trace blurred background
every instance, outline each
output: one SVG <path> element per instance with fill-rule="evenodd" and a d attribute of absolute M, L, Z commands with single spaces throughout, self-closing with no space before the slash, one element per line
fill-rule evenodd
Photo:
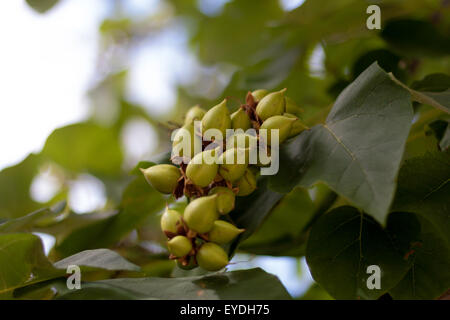
<path fill-rule="evenodd" d="M 182 122 L 184 112 L 195 103 L 207 109 L 226 97 L 230 98 L 232 112 L 244 100 L 246 92 L 259 88 L 272 90 L 288 88 L 287 94 L 304 109 L 304 121 L 312 123 L 324 117 L 338 94 L 374 61 L 408 85 L 430 73 L 450 73 L 450 0 L 373 1 L 353 0 L 332 1 L 278 0 L 22 0 L 0 2 L 0 95 L 0 221 L 20 216 L 67 199 L 67 207 L 49 220 L 41 221 L 32 231 L 41 236 L 48 256 L 55 260 L 88 248 L 110 247 L 144 267 L 149 276 L 177 276 L 162 245 L 163 237 L 158 225 L 159 214 L 167 200 L 149 188 L 132 170 L 141 161 L 157 160 L 170 149 L 170 130 Z M 269 256 L 270 250 L 247 250 L 236 254 L 230 269 L 242 269 L 257 266 L 278 275 L 291 294 L 299 298 L 329 298 L 313 281 L 300 251 L 279 257 Z M 382 30 L 368 30 L 366 8 L 370 3 L 381 6 Z M 257 233 L 248 242 L 253 249 L 262 235 Z M 298 232 L 281 228 L 280 237 Z M 269 222 L 280 225 L 282 220 Z"/>

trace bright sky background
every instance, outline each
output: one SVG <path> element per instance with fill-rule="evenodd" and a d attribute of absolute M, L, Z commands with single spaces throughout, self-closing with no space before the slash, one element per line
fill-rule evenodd
<path fill-rule="evenodd" d="M 22 0 L 2 0 L 0 6 L 0 170 L 19 162 L 31 152 L 39 152 L 49 134 L 56 128 L 82 120 L 88 115 L 88 102 L 86 92 L 93 85 L 98 39 L 97 30 L 102 20 L 108 12 L 108 0 L 64 0 L 43 16 L 35 12 Z M 129 98 L 146 106 L 149 112 L 156 115 L 165 113 L 175 101 L 175 84 L 186 80 L 179 70 L 189 68 L 202 68 L 193 56 L 187 50 L 186 35 L 176 26 L 149 43 L 145 43 L 134 52 L 130 65 L 130 75 Z M 239 262 L 241 258 L 248 261 L 248 257 L 240 255 L 233 260 L 238 262 L 230 268 L 235 269 L 261 266 L 267 271 L 277 274 L 292 294 L 299 294 L 306 290 L 311 282 L 311 275 L 306 271 L 301 278 L 297 277 L 296 259 L 260 257 L 249 262 Z M 105 201 L 100 183 L 89 176 L 82 176 L 73 186 L 70 197 L 76 200 L 80 212 L 91 210 Z M 162 5 L 160 0 L 126 0 L 125 9 L 136 17 L 143 16 Z M 198 0 L 198 6 L 205 14 L 213 15 L 219 14 L 223 6 L 229 0 Z M 130 135 L 143 133 L 150 146 L 155 138 L 147 128 L 140 128 L 138 124 L 126 130 L 138 130 Z M 287 11 L 297 7 L 305 0 L 280 0 Z M 41 185 L 39 180 L 32 188 L 44 194 L 49 191 L 49 183 L 44 180 Z M 41 235 L 47 252 L 55 241 L 49 236 Z M 129 152 L 137 158 L 147 150 L 133 150 Z M 127 133 L 125 129 L 125 142 Z"/>

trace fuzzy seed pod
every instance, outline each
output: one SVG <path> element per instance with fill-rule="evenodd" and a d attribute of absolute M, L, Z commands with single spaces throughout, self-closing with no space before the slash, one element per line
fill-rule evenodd
<path fill-rule="evenodd" d="M 206 113 L 203 117 L 202 122 L 202 129 L 203 133 L 209 129 L 218 129 L 222 134 L 224 140 L 226 136 L 226 129 L 231 129 L 231 120 L 229 112 L 227 107 L 226 100 L 223 100 L 221 103 L 213 107 L 209 110 Z"/>
<path fill-rule="evenodd" d="M 201 149 L 201 138 L 195 134 L 195 127 L 191 122 L 190 124 L 186 124 L 177 131 L 174 137 L 172 145 L 172 156 L 186 157 L 190 159 L 195 155 L 195 143 L 197 142 Z M 184 142 L 185 137 L 190 139 L 190 150 L 188 150 L 188 154 L 184 154 L 182 147 Z"/>
<path fill-rule="evenodd" d="M 213 180 L 217 174 L 219 165 L 215 161 L 212 163 L 206 163 L 207 157 L 215 157 L 215 150 L 206 150 L 201 153 L 197 154 L 189 163 L 186 170 L 186 174 L 187 178 L 191 180 L 194 184 L 200 187 L 205 187 L 209 185 Z"/>
<path fill-rule="evenodd" d="M 298 116 L 303 112 L 303 109 L 298 106 L 293 99 L 289 98 L 290 97 L 285 97 L 285 112 L 288 113 Z"/>
<path fill-rule="evenodd" d="M 258 102 L 269 93 L 269 91 L 265 89 L 258 89 L 252 92 L 253 99 L 254 97 L 255 102 Z"/>
<path fill-rule="evenodd" d="M 161 228 L 163 232 L 166 232 L 177 233 L 179 227 L 182 226 L 181 218 L 181 214 L 178 211 L 166 208 L 166 209 L 161 217 Z"/>
<path fill-rule="evenodd" d="M 273 116 L 268 119 L 261 125 L 260 129 L 267 129 L 267 142 L 266 140 L 267 145 L 271 145 L 271 129 L 279 129 L 279 142 L 280 144 L 289 137 L 291 129 L 293 124 L 298 118 L 292 118 L 285 116 Z"/>
<path fill-rule="evenodd" d="M 244 109 L 240 108 L 237 111 L 232 114 L 231 115 L 231 125 L 233 129 L 243 129 L 244 131 L 252 127 L 252 124 L 248 115 Z"/>
<path fill-rule="evenodd" d="M 186 114 L 185 119 L 185 124 L 193 124 L 195 120 L 196 121 L 201 121 L 206 112 L 206 111 L 197 105 L 192 107 L 191 107 Z"/>
<path fill-rule="evenodd" d="M 308 127 L 307 126 L 303 124 L 303 122 L 294 115 L 289 113 L 284 113 L 283 116 L 296 119 L 293 123 L 289 134 L 289 137 L 292 137 L 297 135 L 306 129 L 308 129 Z"/>
<path fill-rule="evenodd" d="M 235 238 L 241 233 L 245 231 L 244 229 L 240 229 L 232 224 L 222 220 L 216 220 L 212 229 L 208 234 L 209 237 L 209 241 L 219 244 L 226 244 L 230 242 Z"/>
<path fill-rule="evenodd" d="M 259 102 L 256 108 L 256 112 L 259 117 L 264 121 L 269 118 L 274 116 L 283 114 L 285 110 L 285 105 L 284 94 L 287 89 L 282 89 L 282 90 L 268 94 L 263 98 Z"/>
<path fill-rule="evenodd" d="M 218 217 L 216 200 L 218 195 L 212 195 L 210 196 L 200 197 L 195 199 L 189 203 L 185 209 L 183 217 L 188 227 L 193 231 L 200 233 L 207 233 L 212 229 L 214 222 Z"/>
<path fill-rule="evenodd" d="M 243 176 L 248 166 L 248 161 L 246 151 L 245 149 L 238 149 L 235 148 L 226 150 L 220 157 L 219 160 L 220 164 L 219 170 L 219 174 L 225 179 L 231 182 L 237 181 L 239 179 Z M 238 163 L 242 161 L 244 163 Z"/>
<path fill-rule="evenodd" d="M 192 249 L 192 242 L 188 238 L 184 236 L 178 235 L 173 238 L 167 242 L 167 245 L 170 253 L 174 255 L 176 257 L 182 257 L 187 255 Z"/>
<path fill-rule="evenodd" d="M 247 169 L 243 177 L 236 182 L 236 186 L 239 190 L 237 194 L 239 196 L 246 196 L 252 193 L 256 188 L 256 178 L 252 172 L 251 170 Z"/>
<path fill-rule="evenodd" d="M 161 164 L 152 166 L 146 169 L 141 169 L 147 181 L 157 190 L 162 193 L 168 194 L 172 193 L 176 186 L 181 175 L 180 170 L 175 166 L 167 164 Z"/>
<path fill-rule="evenodd" d="M 199 266 L 208 271 L 217 271 L 225 267 L 229 262 L 227 253 L 219 246 L 217 244 L 210 242 L 203 244 L 198 251 L 196 255 L 197 263 L 198 261 Z"/>
<path fill-rule="evenodd" d="M 235 205 L 235 195 L 233 191 L 226 187 L 223 187 L 219 186 L 210 190 L 209 195 L 212 195 L 217 194 L 217 201 L 216 199 L 217 211 L 221 214 L 227 214 L 233 210 Z"/>

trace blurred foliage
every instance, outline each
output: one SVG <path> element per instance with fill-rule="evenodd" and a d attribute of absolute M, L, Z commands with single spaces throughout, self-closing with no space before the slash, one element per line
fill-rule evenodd
<path fill-rule="evenodd" d="M 180 206 L 186 205 L 162 196 L 148 185 L 136 169 L 130 174 L 135 164 L 127 163 L 127 152 L 122 142 L 123 129 L 133 119 L 142 119 L 154 129 L 159 138 L 151 154 L 139 166 L 148 166 L 152 162 L 166 161 L 170 143 L 170 129 L 180 123 L 186 110 L 195 103 L 209 109 L 223 97 L 231 97 L 231 110 L 237 108 L 247 92 L 259 88 L 274 90 L 288 88 L 287 95 L 295 100 L 305 111 L 303 118 L 308 125 L 324 124 L 331 106 L 338 95 L 375 61 L 387 72 L 391 72 L 403 83 L 444 105 L 448 102 L 450 63 L 450 6 L 446 0 L 395 0 L 375 1 L 381 7 L 382 31 L 368 30 L 366 26 L 366 7 L 372 1 L 348 0 L 337 1 L 309 0 L 291 11 L 285 11 L 277 0 L 228 1 L 216 15 L 204 14 L 195 0 L 164 0 L 149 16 L 138 19 L 123 9 L 123 1 L 110 1 L 112 9 L 99 27 L 100 40 L 94 84 L 88 93 L 91 103 L 89 119 L 56 130 L 49 136 L 42 151 L 37 154 L 31 154 L 19 164 L 0 171 L 0 219 L 7 222 L 0 226 L 3 247 L 15 234 L 24 241 L 12 247 L 14 259 L 26 261 L 17 275 L 10 275 L 10 270 L 0 270 L 1 276 L 9 281 L 0 289 L 8 298 L 31 273 L 44 277 L 59 278 L 51 263 L 88 249 L 110 248 L 141 268 L 144 275 L 166 277 L 177 274 L 162 245 L 165 240 L 159 228 L 159 214 L 166 204 Z M 245 226 L 247 230 L 231 248 L 257 254 L 304 256 L 312 224 L 329 211 L 336 199 L 338 204 L 347 201 L 323 185 L 316 191 L 299 186 L 285 195 L 266 188 L 267 182 L 261 181 L 257 192 L 239 202 L 230 217 L 240 226 Z M 142 42 L 151 40 L 180 25 L 186 33 L 188 49 L 199 65 L 186 81 L 179 81 L 176 88 L 177 100 L 173 107 L 157 117 L 145 106 L 132 102 L 128 93 L 130 58 Z M 414 123 L 409 134 L 403 159 L 416 159 L 404 164 L 399 177 L 400 191 L 395 200 L 399 210 L 416 213 L 436 211 L 429 222 L 444 236 L 448 229 L 448 205 L 443 194 L 436 194 L 442 201 L 429 206 L 427 201 L 416 204 L 403 199 L 416 192 L 423 194 L 439 185 L 441 172 L 422 172 L 417 181 L 411 180 L 409 170 L 421 161 L 427 162 L 426 169 L 435 168 L 432 162 L 443 163 L 438 156 L 427 158 L 426 152 L 441 152 L 448 148 L 450 137 L 447 115 L 425 104 L 415 103 Z M 70 183 L 83 174 L 88 174 L 100 180 L 105 187 L 107 200 L 104 208 L 81 215 L 68 206 L 51 207 L 66 197 Z M 116 278 L 99 285 L 92 283 L 77 296 L 66 292 L 57 280 L 15 293 L 35 298 L 53 297 L 49 288 L 59 288 L 63 298 L 93 297 L 99 292 L 113 298 L 147 297 L 138 289 L 131 293 Z M 61 188 L 44 204 L 31 197 L 30 189 L 34 178 L 48 166 L 56 167 Z M 265 283 L 268 275 L 258 271 L 228 273 L 220 279 L 207 279 L 214 288 L 207 292 L 207 297 L 237 297 L 229 294 L 243 289 L 239 286 L 224 292 L 214 289 L 217 282 L 244 278 L 252 285 Z M 39 238 L 25 232 L 35 231 L 53 235 L 56 242 L 47 259 L 43 254 Z M 26 0 L 31 7 L 41 13 L 51 10 L 58 0 Z M 411 290 L 406 280 L 391 290 L 392 296 L 400 298 L 411 298 Z M 320 287 L 314 284 L 303 299 L 324 299 L 330 296 Z M 288 297 L 277 282 L 267 282 L 279 289 L 267 285 L 274 298 Z M 152 288 L 165 287 L 169 282 L 149 280 L 137 286 Z M 195 282 L 204 280 L 199 276 L 183 283 L 191 295 L 196 293 Z M 97 276 L 103 278 L 133 276 L 123 272 Z M 344 293 L 338 292 L 334 297 L 355 297 L 351 287 Z M 436 297 L 437 291 L 426 288 L 424 298 Z M 438 246 L 432 238 L 424 245 L 436 251 Z M 422 189 L 413 185 L 418 181 L 428 180 Z M 384 240 L 381 229 L 377 224 L 374 233 Z M 285 179 L 294 185 L 289 172 L 285 172 Z M 243 297 L 252 297 L 253 291 L 243 291 Z M 369 247 L 367 252 L 376 255 L 378 249 Z M 437 266 L 431 265 L 429 270 L 444 266 L 446 262 Z M 337 235 L 336 249 L 342 239 Z M 447 279 L 435 279 L 444 284 Z M 343 215 L 355 213 L 351 209 Z M 335 288 L 326 288 L 330 294 Z M 320 226 L 313 232 L 320 233 Z"/>

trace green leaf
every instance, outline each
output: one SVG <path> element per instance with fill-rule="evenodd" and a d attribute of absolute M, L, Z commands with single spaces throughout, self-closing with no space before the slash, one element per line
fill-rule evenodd
<path fill-rule="evenodd" d="M 409 93 L 391 81 L 389 77 L 377 64 L 373 64 L 342 92 L 336 101 L 324 125 L 318 125 L 303 133 L 293 140 L 280 147 L 280 169 L 277 175 L 270 177 L 270 188 L 280 192 L 288 192 L 297 185 L 308 187 L 319 181 L 324 182 L 337 192 L 362 209 L 381 223 L 385 222 L 395 189 L 395 181 L 413 116 Z"/>
<path fill-rule="evenodd" d="M 60 0 L 26 0 L 26 1 L 31 8 L 40 13 L 44 13 L 46 12 L 55 6 L 59 1 Z"/>
<path fill-rule="evenodd" d="M 440 73 L 435 73 L 426 76 L 421 80 L 413 82 L 410 87 L 415 90 L 419 91 L 430 92 L 441 92 L 446 90 L 450 88 L 450 76 L 446 74 Z"/>
<path fill-rule="evenodd" d="M 112 270 L 116 270 L 139 271 L 140 267 L 128 261 L 121 256 L 117 253 L 111 250 L 105 249 L 98 249 L 94 250 L 87 250 L 83 251 L 59 261 L 54 264 L 55 268 L 62 269 L 67 269 L 67 266 L 74 265 L 97 269 Z"/>
<path fill-rule="evenodd" d="M 450 52 L 450 37 L 446 34 L 444 34 L 429 21 L 408 19 L 399 19 L 397 20 L 392 20 L 387 22 L 381 33 L 381 37 L 392 47 L 404 55 L 416 57 L 430 56 L 432 57 L 446 55 Z"/>
<path fill-rule="evenodd" d="M 450 249 L 450 213 L 449 206 L 450 184 L 450 152 L 441 152 L 429 153 L 422 156 L 409 159 L 405 161 L 400 171 L 398 181 L 398 188 L 392 209 L 398 211 L 415 212 L 431 222 L 442 238 L 446 240 L 447 245 Z"/>
<path fill-rule="evenodd" d="M 389 217 L 386 231 L 370 217 L 363 214 L 353 207 L 346 206 L 335 209 L 321 217 L 313 227 L 311 231 L 307 246 L 306 255 L 307 262 L 313 277 L 327 292 L 337 299 L 376 299 L 396 285 L 404 277 L 410 266 L 410 262 L 404 259 L 405 254 L 409 251 L 409 246 L 411 242 L 417 239 L 420 226 L 414 214 L 406 213 L 393 213 Z M 366 271 L 369 265 L 378 265 L 381 270 L 381 289 L 368 289 L 366 282 L 369 275 Z"/>
<path fill-rule="evenodd" d="M 267 178 L 258 179 L 258 188 L 251 194 L 245 197 L 236 197 L 235 209 L 230 214 L 232 220 L 239 228 L 243 228 L 246 230 L 232 243 L 230 253 L 232 254 L 240 242 L 248 238 L 263 222 L 266 217 L 271 211 L 276 204 L 283 196 L 282 194 L 272 191 L 267 188 Z"/>
<path fill-rule="evenodd" d="M 0 173 L 0 217 L 13 218 L 23 216 L 35 210 L 39 209 L 40 205 L 30 198 L 30 188 L 34 177 L 38 172 L 39 167 L 41 163 L 41 157 L 35 154 L 31 154 L 20 163 L 11 167 L 3 169 Z"/>
<path fill-rule="evenodd" d="M 114 129 L 105 127 L 92 123 L 79 123 L 56 129 L 48 138 L 43 149 L 42 154 L 69 170 L 76 172 L 81 172 L 86 171 L 95 175 L 104 176 L 116 176 L 121 173 L 122 157 L 123 159 L 118 133 Z"/>
<path fill-rule="evenodd" d="M 440 236 L 436 226 L 431 224 L 425 219 L 421 217 L 421 228 L 420 241 L 415 243 L 410 253 L 413 260 L 411 268 L 402 280 L 393 288 L 389 292 L 394 299 L 418 299 L 422 300 L 427 299 L 435 299 L 442 295 L 450 286 L 450 248 L 445 245 L 445 240 Z"/>
<path fill-rule="evenodd" d="M 0 298 L 10 298 L 14 289 L 18 288 L 28 283 L 32 283 L 42 278 L 45 278 L 56 271 L 44 255 L 42 244 L 40 238 L 32 234 L 20 233 L 12 234 L 0 234 L 0 280 Z"/>
<path fill-rule="evenodd" d="M 307 190 L 300 187 L 296 187 L 288 194 L 271 210 L 270 214 L 258 230 L 248 239 L 240 245 L 240 249 L 252 253 L 274 255 L 278 256 L 288 254 L 291 249 L 298 249 L 299 245 L 297 239 L 316 211 L 316 208 L 309 195 Z"/>
<path fill-rule="evenodd" d="M 18 232 L 31 231 L 35 225 L 35 224 L 40 222 L 44 219 L 48 219 L 56 216 L 60 214 L 64 209 L 66 205 L 66 201 L 61 201 L 50 208 L 46 208 L 38 210 L 23 217 L 18 218 L 6 221 L 5 223 L 0 224 L 0 233 L 11 233 Z"/>
<path fill-rule="evenodd" d="M 254 300 L 279 299 L 290 299 L 291 297 L 276 276 L 271 275 L 260 269 L 253 269 L 211 274 L 206 276 L 202 276 L 181 278 L 140 278 L 132 279 L 126 278 L 105 280 L 89 283 L 83 283 L 81 289 L 66 293 L 58 297 L 61 299 L 197 299 L 205 300 L 210 299 L 231 299 L 235 300 L 250 299 Z"/>

